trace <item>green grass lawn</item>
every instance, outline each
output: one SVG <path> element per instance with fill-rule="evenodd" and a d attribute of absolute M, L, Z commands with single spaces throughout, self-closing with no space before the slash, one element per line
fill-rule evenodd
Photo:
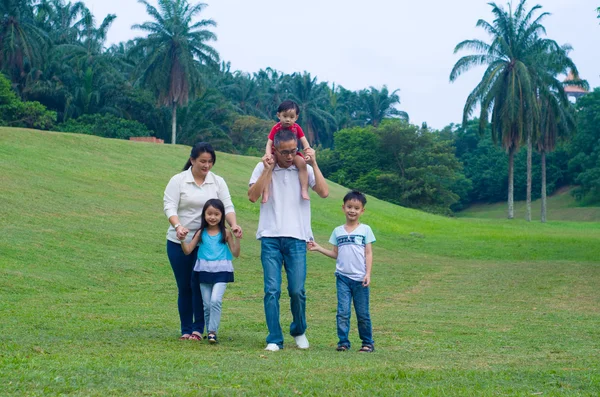
<path fill-rule="evenodd" d="M 315 395 L 502 396 L 506 395 L 599 396 L 600 392 L 600 223 L 551 222 L 547 223 L 470 218 L 458 219 L 445 218 L 399 207 L 369 197 L 363 221 L 371 226 L 375 235 L 371 309 L 377 352 L 361 355 L 354 317 L 351 330 L 352 352 L 336 352 L 334 261 L 310 252 L 308 260 L 307 303 L 309 351 L 294 349 L 292 337 L 286 335 L 286 349 L 276 353 L 263 352 L 267 332 L 262 305 L 262 272 L 255 233 L 260 208 L 246 199 L 247 181 L 258 159 L 219 153 L 214 171 L 228 181 L 245 235 L 240 258 L 235 261 L 236 280 L 225 293 L 219 346 L 179 340 L 175 282 L 165 252 L 165 234 L 168 223 L 162 211 L 162 195 L 169 178 L 180 170 L 189 154 L 189 147 L 129 142 L 82 135 L 0 128 L 0 395 L 159 395 L 163 396 L 224 395 Z M 325 243 L 332 229 L 345 221 L 340 207 L 345 188 L 332 184 L 330 198 L 323 200 L 312 194 L 313 227 L 317 240 Z M 290 317 L 285 291 L 281 299 L 283 329 L 288 328 Z"/>
<path fill-rule="evenodd" d="M 571 194 L 572 188 L 566 188 L 559 191 L 547 199 L 547 220 L 572 221 L 600 222 L 600 207 L 596 206 L 581 206 L 574 198 Z M 457 217 L 461 217 L 495 219 L 507 219 L 507 202 L 502 203 L 486 204 L 480 204 L 474 205 L 456 214 Z M 541 217 L 541 200 L 532 201 L 532 221 L 539 221 Z M 515 203 L 515 218 L 524 219 L 526 211 L 526 204 L 523 200 Z"/>

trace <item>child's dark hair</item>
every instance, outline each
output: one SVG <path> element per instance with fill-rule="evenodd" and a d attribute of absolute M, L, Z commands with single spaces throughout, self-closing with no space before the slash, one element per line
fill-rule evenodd
<path fill-rule="evenodd" d="M 194 145 L 191 150 L 190 157 L 183 168 L 183 172 L 184 171 L 190 168 L 192 164 L 190 159 L 196 159 L 203 153 L 209 153 L 212 159 L 213 165 L 216 163 L 216 157 L 215 152 L 211 144 L 206 142 L 199 142 Z"/>
<path fill-rule="evenodd" d="M 297 103 L 291 100 L 284 100 L 279 106 L 277 110 L 277 113 L 283 112 L 294 109 L 296 112 L 297 117 L 300 113 L 300 109 Z"/>
<path fill-rule="evenodd" d="M 218 225 L 221 233 L 221 243 L 226 243 L 225 213 L 224 205 L 221 200 L 217 199 L 209 199 L 205 204 L 203 208 L 202 213 L 201 225 L 198 231 L 200 233 L 200 237 L 199 241 L 201 244 L 202 238 L 202 233 L 208 225 L 206 221 L 205 214 L 206 210 L 210 207 L 212 207 L 220 211 L 222 215 L 221 219 Z"/>
<path fill-rule="evenodd" d="M 343 201 L 344 205 L 347 201 L 354 200 L 356 200 L 360 202 L 361 202 L 363 207 L 366 205 L 367 201 L 365 195 L 357 190 L 351 190 L 344 196 Z"/>

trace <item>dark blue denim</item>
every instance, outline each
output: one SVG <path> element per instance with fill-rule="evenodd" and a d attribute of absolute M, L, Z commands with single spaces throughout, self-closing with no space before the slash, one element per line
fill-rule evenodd
<path fill-rule="evenodd" d="M 305 314 L 306 304 L 305 282 L 306 276 L 306 241 L 288 237 L 262 237 L 261 242 L 261 257 L 264 279 L 264 308 L 269 334 L 266 339 L 266 343 L 274 343 L 283 349 L 283 335 L 280 323 L 280 310 L 279 301 L 281 293 L 282 273 L 282 266 L 285 267 L 288 283 L 288 293 L 290 297 L 290 306 L 293 319 L 290 328 L 290 335 L 297 336 L 304 334 L 307 327 Z"/>
<path fill-rule="evenodd" d="M 199 284 L 192 284 L 192 276 L 193 270 L 197 257 L 197 248 L 189 255 L 185 255 L 180 244 L 167 240 L 167 253 L 176 281 L 178 289 L 178 307 L 181 325 L 181 334 L 191 334 L 194 330 L 203 334 L 204 326 L 204 317 L 203 304 Z"/>
<path fill-rule="evenodd" d="M 359 336 L 363 345 L 373 345 L 372 332 L 372 327 L 369 310 L 369 287 L 362 286 L 362 282 L 353 280 L 336 272 L 336 282 L 338 305 L 336 318 L 337 322 L 337 330 L 339 341 L 337 346 L 345 346 L 349 348 L 351 344 L 348 338 L 350 328 L 351 308 L 351 304 L 353 301 L 357 319 Z"/>

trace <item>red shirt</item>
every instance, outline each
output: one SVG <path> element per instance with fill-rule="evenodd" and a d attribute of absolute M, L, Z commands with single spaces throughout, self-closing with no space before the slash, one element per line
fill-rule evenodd
<path fill-rule="evenodd" d="M 301 128 L 297 123 L 294 123 L 294 124 L 290 129 L 296 136 L 299 139 L 306 136 Z M 273 127 L 269 134 L 268 139 L 272 141 L 273 141 L 276 134 L 282 129 L 281 122 L 277 122 Z"/>

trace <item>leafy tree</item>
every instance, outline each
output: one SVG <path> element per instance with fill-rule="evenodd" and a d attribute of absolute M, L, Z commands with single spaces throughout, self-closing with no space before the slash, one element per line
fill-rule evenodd
<path fill-rule="evenodd" d="M 492 24 L 480 19 L 477 24 L 493 37 L 489 44 L 481 40 L 465 40 L 456 46 L 455 53 L 465 49 L 473 50 L 476 54 L 464 56 L 455 64 L 450 75 L 450 81 L 455 81 L 463 72 L 480 65 L 488 65 L 482 79 L 470 94 L 466 101 L 463 113 L 463 124 L 467 123 L 468 118 L 479 104 L 480 107 L 480 132 L 484 132 L 491 111 L 491 132 L 494 140 L 499 139 L 509 156 L 508 181 L 508 219 L 514 218 L 514 156 L 523 141 L 527 140 L 530 144 L 538 135 L 540 119 L 540 109 L 537 96 L 538 83 L 543 80 L 539 75 L 540 60 L 539 55 L 547 51 L 561 48 L 554 41 L 539 37 L 546 31 L 541 23 L 547 12 L 536 17 L 535 13 L 542 7 L 537 5 L 526 11 L 526 0 L 520 0 L 514 12 L 509 2 L 507 11 L 494 3 L 490 3 L 495 18 Z"/>
<path fill-rule="evenodd" d="M 62 0 L 41 0 L 35 7 L 35 17 L 36 25 L 45 31 L 53 45 L 73 44 L 77 44 L 81 37 L 83 31 L 86 29 L 86 25 L 93 21 L 93 17 L 90 11 L 83 2 L 78 1 L 73 3 L 69 2 L 66 3 Z"/>
<path fill-rule="evenodd" d="M 461 165 L 454 154 L 454 148 L 450 141 L 442 139 L 435 132 L 420 128 L 399 120 L 386 120 L 377 129 L 371 126 L 340 130 L 335 135 L 335 149 L 324 151 L 321 156 L 322 169 L 329 178 L 343 185 L 361 190 L 385 200 L 409 207 L 422 209 L 427 211 L 447 214 L 451 213 L 450 207 L 469 194 L 471 183 L 461 172 Z"/>
<path fill-rule="evenodd" d="M 8 74 L 14 82 L 18 84 L 18 91 L 22 90 L 26 74 L 33 68 L 39 67 L 42 62 L 42 54 L 44 54 L 44 47 L 48 45 L 48 34 L 36 25 L 33 9 L 29 0 L 1 0 L 0 5 L 0 69 Z"/>
<path fill-rule="evenodd" d="M 150 88 L 157 96 L 160 104 L 170 107 L 172 112 L 172 132 L 171 143 L 176 144 L 177 118 L 177 107 L 187 105 L 188 101 L 200 93 L 201 83 L 202 65 L 219 62 L 219 56 L 216 50 L 206 43 L 216 40 L 216 35 L 207 28 L 216 26 L 216 22 L 211 19 L 201 20 L 193 24 L 192 19 L 207 6 L 203 3 L 190 5 L 187 0 L 159 0 L 159 11 L 145 0 L 137 0 L 146 6 L 147 13 L 152 17 L 154 21 L 133 25 L 132 28 L 142 30 L 149 33 L 147 37 L 137 38 L 137 45 L 134 55 L 139 51 L 145 55 L 138 67 L 139 80 L 142 85 Z"/>
<path fill-rule="evenodd" d="M 36 101 L 30 102 L 22 102 L 16 94 L 11 88 L 10 80 L 0 74 L 0 125 L 4 125 L 14 127 L 21 127 L 42 129 L 46 130 L 52 128 L 56 120 L 56 112 L 48 111 L 45 106 Z"/>
<path fill-rule="evenodd" d="M 73 6 L 69 3 L 65 4 L 60 0 L 55 0 L 48 3 L 44 2 L 37 7 L 39 23 L 50 26 L 51 35 L 56 41 L 50 52 L 46 57 L 46 62 L 38 72 L 29 74 L 27 87 L 24 92 L 26 97 L 42 100 L 52 108 L 60 112 L 62 121 L 72 117 L 99 112 L 109 112 L 119 115 L 120 111 L 116 108 L 113 100 L 117 93 L 121 92 L 124 77 L 119 66 L 120 60 L 103 50 L 108 30 L 117 16 L 110 14 L 97 27 L 93 15 L 82 5 L 77 3 Z"/>
<path fill-rule="evenodd" d="M 505 199 L 508 189 L 507 179 L 508 171 L 508 160 L 501 146 L 493 142 L 488 124 L 483 135 L 478 133 L 479 123 L 478 119 L 471 119 L 466 127 L 451 124 L 443 129 L 440 134 L 453 142 L 456 149 L 456 156 L 463 165 L 466 178 L 472 182 L 472 189 L 467 196 L 462 196 L 460 206 L 455 205 L 452 209 L 459 209 L 474 203 L 495 203 Z M 568 171 L 568 162 L 570 158 L 565 144 L 558 143 L 553 153 L 547 153 L 548 162 L 547 173 L 547 193 L 552 193 L 559 188 L 571 184 L 574 176 Z M 526 197 L 526 183 L 527 154 L 523 150 L 515 156 L 515 199 L 523 201 Z M 541 170 L 534 168 L 533 188 L 532 199 L 540 198 L 541 186 Z M 541 155 L 533 152 L 533 162 L 541 161 Z"/>
<path fill-rule="evenodd" d="M 328 177 L 345 186 L 354 187 L 356 182 L 361 176 L 369 171 L 379 167 L 379 158 L 380 138 L 373 127 L 362 128 L 361 126 L 349 129 L 341 130 L 335 133 L 335 144 L 334 144 L 338 167 L 333 174 Z"/>
<path fill-rule="evenodd" d="M 230 136 L 233 144 L 237 152 L 248 155 L 254 155 L 259 157 L 263 155 L 270 130 L 272 127 L 272 121 L 262 119 L 252 116 L 242 116 L 236 118 L 231 128 Z M 319 155 L 319 165 L 321 162 L 321 152 Z"/>
<path fill-rule="evenodd" d="M 108 138 L 127 139 L 131 137 L 146 136 L 152 135 L 152 131 L 148 130 L 144 125 L 134 120 L 128 120 L 120 118 L 110 114 L 95 114 L 91 115 L 84 115 L 76 119 L 72 119 L 55 127 L 56 131 L 77 133 L 100 136 Z"/>
<path fill-rule="evenodd" d="M 300 108 L 300 114 L 299 123 L 306 132 L 307 138 L 311 145 L 326 144 L 331 140 L 331 134 L 336 128 L 336 122 L 334 117 L 327 111 L 328 95 L 328 88 L 326 83 L 317 83 L 317 77 L 312 78 L 310 73 L 304 72 L 303 74 L 295 73 L 289 77 L 286 83 L 289 94 L 293 100 L 297 102 Z"/>
<path fill-rule="evenodd" d="M 266 100 L 265 95 L 267 93 L 262 93 L 258 84 L 250 75 L 240 72 L 233 73 L 233 80 L 227 85 L 223 87 L 223 91 L 227 97 L 231 100 L 240 114 L 246 115 L 250 115 L 267 119 L 271 118 L 263 111 L 262 103 Z"/>
<path fill-rule="evenodd" d="M 213 89 L 206 90 L 186 107 L 182 109 L 179 135 L 181 143 L 192 145 L 199 141 L 210 141 L 216 150 L 230 152 L 234 151 L 228 127 L 233 123 L 234 115 L 231 104 L 217 91 Z"/>
<path fill-rule="evenodd" d="M 424 209 L 431 212 L 450 213 L 450 206 L 459 201 L 460 196 L 451 189 L 456 186 L 464 195 L 470 188 L 469 183 L 461 172 L 462 167 L 454 154 L 454 148 L 449 142 L 439 138 L 437 134 L 431 131 L 417 127 L 401 121 L 390 121 L 383 122 L 378 132 L 381 137 L 381 149 L 382 169 L 388 172 L 379 176 L 380 186 L 396 186 L 401 194 L 389 200 L 408 207 Z"/>
<path fill-rule="evenodd" d="M 362 112 L 361 112 L 367 124 L 377 127 L 385 118 L 397 117 L 408 122 L 409 118 L 407 113 L 403 111 L 397 110 L 394 106 L 400 103 L 400 99 L 398 94 L 399 90 L 395 90 L 390 93 L 385 85 L 381 90 L 371 87 L 367 89 L 359 91 L 359 99 L 361 104 Z"/>
<path fill-rule="evenodd" d="M 569 170 L 576 175 L 575 181 L 579 186 L 574 191 L 574 195 L 580 200 L 586 203 L 596 203 L 600 202 L 600 88 L 596 88 L 594 91 L 580 98 L 577 102 L 578 113 L 577 122 L 577 133 L 574 137 L 570 145 L 570 152 L 572 157 L 569 163 Z"/>
<path fill-rule="evenodd" d="M 254 73 L 254 79 L 258 85 L 261 95 L 262 107 L 264 114 L 266 114 L 268 119 L 274 119 L 278 107 L 285 95 L 285 75 L 269 67 L 256 73 Z"/>
<path fill-rule="evenodd" d="M 541 113 L 539 137 L 537 141 L 537 148 L 541 155 L 541 202 L 541 222 L 546 222 L 547 208 L 546 154 L 554 150 L 558 140 L 566 139 L 575 131 L 575 110 L 564 90 L 563 85 L 556 77 L 569 71 L 575 76 L 578 74 L 574 63 L 567 55 L 571 48 L 570 46 L 564 46 L 559 49 L 553 49 L 540 55 L 541 67 L 540 69 L 542 73 L 538 74 L 538 94 Z M 582 85 L 587 88 L 587 82 L 580 81 L 572 83 Z M 528 178 L 528 188 L 530 189 L 531 182 Z M 528 170 L 530 170 L 530 163 L 528 163 Z M 530 190 L 527 190 L 530 197 Z"/>
<path fill-rule="evenodd" d="M 333 84 L 331 89 L 329 91 L 329 110 L 335 119 L 338 128 L 342 129 L 351 128 L 357 126 L 364 125 L 363 121 L 358 119 L 358 118 L 361 113 L 360 108 L 359 93 L 348 90 L 341 86 Z"/>

